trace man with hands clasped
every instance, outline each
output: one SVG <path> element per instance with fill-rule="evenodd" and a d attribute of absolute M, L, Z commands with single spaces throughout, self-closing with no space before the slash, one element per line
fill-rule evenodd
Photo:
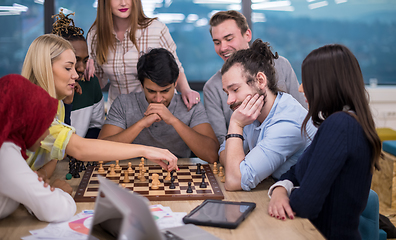
<path fill-rule="evenodd" d="M 257 38 L 249 49 L 240 50 L 235 53 L 226 61 L 221 70 L 223 89 L 228 95 L 227 103 L 234 112 L 231 117 L 227 135 L 219 150 L 220 156 L 220 161 L 225 167 L 226 178 L 225 185 L 226 190 L 250 190 L 256 187 L 261 181 L 270 176 L 277 179 L 292 166 L 296 163 L 298 158 L 309 144 L 316 131 L 312 123 L 307 123 L 307 138 L 301 134 L 301 125 L 307 113 L 306 109 L 290 95 L 279 90 L 276 84 L 276 77 L 273 62 L 274 56 L 268 45 Z"/>
<path fill-rule="evenodd" d="M 192 152 L 201 159 L 212 163 L 218 160 L 217 152 L 219 147 L 219 143 L 209 122 L 203 105 L 199 103 L 193 106 L 189 112 L 185 105 L 180 94 L 175 94 L 176 81 L 178 77 L 179 71 L 175 60 L 172 54 L 168 50 L 161 48 L 153 49 L 148 53 L 140 57 L 137 66 L 138 76 L 143 88 L 143 92 L 120 95 L 114 102 L 110 110 L 105 123 L 98 138 L 127 143 L 132 143 L 166 148 L 178 157 L 190 157 Z"/>

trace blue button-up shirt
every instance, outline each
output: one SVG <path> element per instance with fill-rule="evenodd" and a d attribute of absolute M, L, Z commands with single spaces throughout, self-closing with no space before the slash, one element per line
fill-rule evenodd
<path fill-rule="evenodd" d="M 251 124 L 244 127 L 243 134 L 245 139 L 243 143 L 244 150 L 246 155 L 244 160 L 240 163 L 241 181 L 241 188 L 244 190 L 250 190 L 254 188 L 263 180 L 271 175 L 278 180 L 281 175 L 290 169 L 297 161 L 299 157 L 310 143 L 317 130 L 310 120 L 307 124 L 307 129 L 308 137 L 301 134 L 301 126 L 304 119 L 307 114 L 307 110 L 302 107 L 292 96 L 286 93 L 279 92 L 267 118 L 261 123 L 256 120 Z M 225 149 L 225 140 L 220 147 L 219 153 Z"/>

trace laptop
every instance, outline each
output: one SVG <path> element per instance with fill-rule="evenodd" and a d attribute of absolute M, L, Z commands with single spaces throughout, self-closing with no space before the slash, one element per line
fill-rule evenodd
<path fill-rule="evenodd" d="M 159 230 L 156 224 L 153 216 L 149 208 L 149 203 L 148 199 L 136 193 L 131 192 L 122 188 L 116 184 L 98 175 L 100 185 L 98 195 L 96 199 L 94 215 L 88 239 L 97 239 L 92 236 L 94 230 L 94 226 L 98 225 L 118 239 L 145 240 L 162 240 L 173 239 L 177 240 L 186 239 L 193 239 L 218 240 L 218 238 L 206 231 L 192 224 L 189 224 L 177 227 Z"/>

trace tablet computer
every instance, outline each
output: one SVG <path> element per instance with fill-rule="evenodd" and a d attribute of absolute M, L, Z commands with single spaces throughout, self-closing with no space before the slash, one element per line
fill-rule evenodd
<path fill-rule="evenodd" d="M 190 223 L 198 225 L 218 227 L 225 228 L 234 229 L 256 208 L 256 204 L 252 202 L 239 202 L 225 201 L 208 199 L 194 209 L 182 219 L 185 224 Z"/>

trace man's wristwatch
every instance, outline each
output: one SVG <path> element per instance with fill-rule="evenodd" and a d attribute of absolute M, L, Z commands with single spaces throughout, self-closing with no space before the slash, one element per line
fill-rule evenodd
<path fill-rule="evenodd" d="M 243 142 L 244 138 L 243 135 L 239 134 L 227 134 L 225 137 L 226 140 L 233 137 L 240 138 Z"/>

